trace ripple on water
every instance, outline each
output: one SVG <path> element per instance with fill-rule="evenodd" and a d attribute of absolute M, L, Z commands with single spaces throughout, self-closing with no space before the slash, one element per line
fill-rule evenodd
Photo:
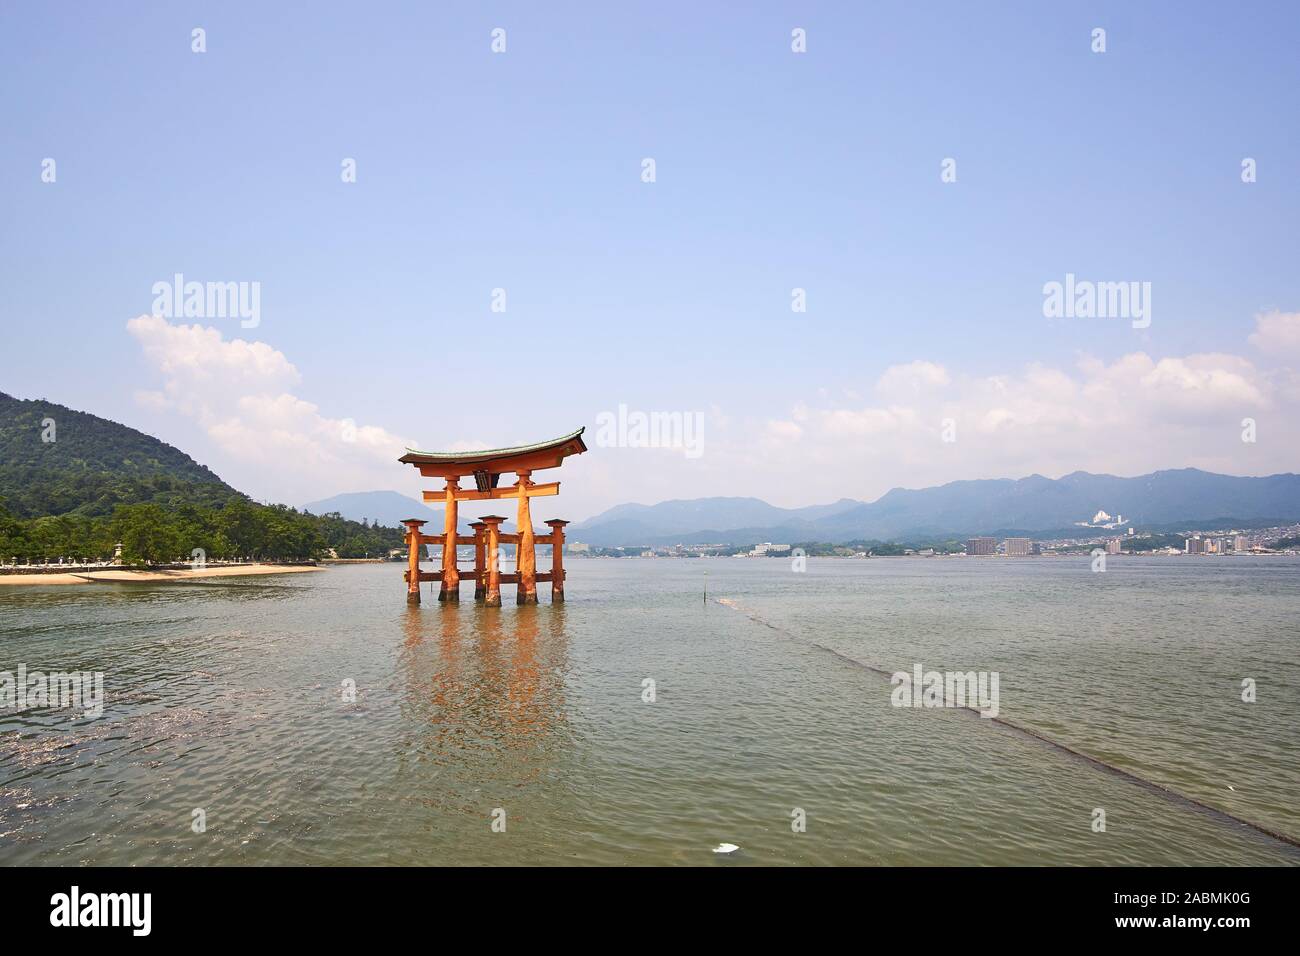
<path fill-rule="evenodd" d="M 891 708 L 888 680 L 811 646 L 810 641 L 874 667 L 999 670 L 1003 717 L 1230 812 L 1296 833 L 1300 783 L 1294 728 L 1300 716 L 1291 610 L 1300 591 L 1300 562 L 1111 562 L 1104 583 L 1065 562 L 901 561 L 815 561 L 799 576 L 781 561 L 574 561 L 569 604 L 551 607 L 404 606 L 398 566 L 356 566 L 266 583 L 40 589 L 0 592 L 0 665 L 104 671 L 108 701 L 100 721 L 44 711 L 0 717 L 0 833 L 7 862 L 170 863 L 1034 864 L 1295 863 L 1294 852 L 963 714 Z M 701 599 L 704 568 L 712 595 L 732 598 L 780 631 Z M 1241 705 L 1238 683 L 1258 674 L 1261 703 Z M 1092 833 L 1092 811 L 1106 808 L 1107 833 Z M 808 832 L 791 831 L 793 811 L 805 811 Z M 490 827 L 496 809 L 506 812 L 506 834 Z M 192 832 L 193 811 L 204 810 L 207 830 Z M 711 852 L 724 841 L 741 847 L 732 855 Z"/>

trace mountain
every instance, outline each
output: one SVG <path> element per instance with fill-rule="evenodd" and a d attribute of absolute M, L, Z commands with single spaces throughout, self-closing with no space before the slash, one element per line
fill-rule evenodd
<path fill-rule="evenodd" d="M 92 516 L 108 515 L 118 503 L 154 503 L 171 506 L 184 503 L 215 507 L 240 494 L 209 469 L 171 445 L 116 422 L 47 401 L 18 399 L 0 392 L 0 501 L 16 518 L 69 514 Z"/>
<path fill-rule="evenodd" d="M 1256 478 L 1220 475 L 1189 468 L 1163 471 L 1131 478 L 1076 472 L 1054 480 L 1036 474 L 1025 478 L 960 481 L 925 489 L 893 489 L 872 503 L 844 499 L 831 505 L 782 510 L 754 498 L 711 498 L 646 505 L 621 505 L 569 528 L 571 538 L 599 546 L 772 542 L 929 539 L 1018 530 L 1028 533 L 1062 531 L 1102 510 L 1125 517 L 1126 523 L 1148 527 L 1230 518 L 1242 523 L 1300 520 L 1300 475 L 1284 474 Z"/>
<path fill-rule="evenodd" d="M 303 560 L 335 552 L 340 557 L 378 557 L 404 544 L 400 530 L 366 527 L 343 518 L 305 515 L 284 506 L 257 504 L 180 450 L 125 425 L 45 400 L 20 400 L 0 392 L 0 557 L 17 561 L 107 560 L 120 548 L 125 562 L 147 565 L 189 560 L 197 548 L 210 559 Z"/>
<path fill-rule="evenodd" d="M 442 509 L 434 510 L 417 499 L 392 491 L 370 491 L 339 494 L 332 497 L 303 505 L 303 510 L 318 515 L 336 513 L 355 521 L 366 521 L 392 527 L 400 527 L 402 520 L 410 518 L 423 518 L 441 531 L 443 520 Z"/>
<path fill-rule="evenodd" d="M 810 528 L 817 519 L 827 519 L 860 506 L 861 502 L 843 498 L 834 504 L 793 509 L 780 508 L 756 498 L 744 497 L 713 497 L 699 499 L 666 501 L 655 505 L 622 504 L 569 528 L 571 534 L 583 534 L 598 528 L 601 541 L 616 539 L 628 543 L 640 543 L 669 536 L 688 536 L 706 529 L 729 530 L 770 527 Z M 592 538 L 591 543 L 601 543 Z"/>
<path fill-rule="evenodd" d="M 1158 525 L 1230 517 L 1242 520 L 1300 518 L 1300 476 L 1291 473 L 1260 478 L 1219 475 L 1190 468 L 1162 471 L 1131 478 L 1075 472 L 1055 480 L 1036 475 L 1021 479 L 960 481 L 922 490 L 894 489 L 876 501 L 843 514 L 834 529 L 851 537 L 891 537 L 903 534 L 965 534 L 998 529 L 1051 530 L 1071 527 L 1075 522 L 1088 520 L 1099 510 L 1124 517 L 1129 524 Z"/>

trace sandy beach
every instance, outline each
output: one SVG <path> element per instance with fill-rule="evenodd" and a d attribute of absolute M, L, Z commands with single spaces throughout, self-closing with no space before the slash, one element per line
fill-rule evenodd
<path fill-rule="evenodd" d="M 198 578 L 296 573 L 324 570 L 318 566 L 251 564 L 234 566 L 216 566 L 199 569 L 157 570 L 135 570 L 119 568 L 81 572 L 54 573 L 14 574 L 0 575 L 0 586 L 13 585 L 34 585 L 38 586 L 103 583 L 153 583 L 188 580 Z"/>

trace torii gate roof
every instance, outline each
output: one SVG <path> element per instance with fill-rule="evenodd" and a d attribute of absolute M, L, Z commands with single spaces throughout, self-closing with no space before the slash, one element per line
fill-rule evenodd
<path fill-rule="evenodd" d="M 558 467 L 566 456 L 584 453 L 587 448 L 581 437 L 586 426 L 566 435 L 545 442 L 496 449 L 450 452 L 435 452 L 410 449 L 398 461 L 418 466 L 424 476 L 461 476 L 479 472 L 500 473 Z"/>

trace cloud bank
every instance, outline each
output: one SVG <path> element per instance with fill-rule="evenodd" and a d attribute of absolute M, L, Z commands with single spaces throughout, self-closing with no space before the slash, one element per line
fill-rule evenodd
<path fill-rule="evenodd" d="M 126 327 L 162 380 L 161 389 L 136 391 L 136 400 L 151 409 L 173 411 L 192 419 L 225 455 L 236 461 L 254 464 L 266 478 L 262 488 L 240 488 L 254 495 L 297 502 L 351 488 L 359 490 L 391 487 L 396 459 L 411 442 L 380 427 L 322 415 L 318 406 L 295 395 L 303 376 L 284 354 L 264 343 L 225 338 L 216 328 L 171 323 L 160 316 L 143 315 L 129 321 Z"/>
<path fill-rule="evenodd" d="M 1067 368 L 1034 363 L 996 375 L 969 375 L 930 358 L 884 368 L 867 395 L 821 391 L 790 395 L 786 413 L 769 418 L 746 417 L 716 406 L 708 410 L 700 457 L 662 448 L 596 448 L 566 477 L 566 516 L 578 518 L 621 502 L 721 495 L 752 495 L 789 507 L 849 497 L 872 499 L 895 486 L 918 487 L 962 479 L 1042 474 L 1054 477 L 1078 470 L 1128 475 L 1186 466 L 1237 474 L 1264 474 L 1295 470 L 1300 463 L 1300 375 L 1281 362 L 1300 353 L 1300 313 L 1260 313 L 1248 342 L 1258 354 L 1207 353 L 1158 357 L 1139 350 L 1109 360 L 1082 354 Z M 298 501 L 337 493 L 394 487 L 396 459 L 411 441 L 382 428 L 324 416 L 316 405 L 298 396 L 304 378 L 284 354 L 262 342 L 227 339 L 216 329 L 142 315 L 126 324 L 162 381 L 160 388 L 136 393 L 139 402 L 191 418 L 230 460 L 247 463 L 263 484 L 245 489 L 256 496 Z M 588 423 L 619 397 L 593 396 Z M 1250 420 L 1255 441 L 1242 441 Z M 460 442 L 458 448 L 484 447 L 482 442 Z"/>
<path fill-rule="evenodd" d="M 1263 474 L 1296 469 L 1300 393 L 1295 372 L 1287 367 L 1266 367 L 1243 355 L 1212 353 L 1160 358 L 1138 350 L 1108 362 L 1087 354 L 1065 369 L 1034 363 L 1012 372 L 984 377 L 965 375 L 929 360 L 888 367 L 876 380 L 872 401 L 793 402 L 787 416 L 763 422 L 759 445 L 772 468 L 790 460 L 806 462 L 811 470 L 833 468 L 855 474 L 870 498 L 898 485 L 915 487 L 965 478 L 1019 477 L 1036 472 L 1055 477 L 1078 469 L 1129 475 L 1167 468 L 1191 466 L 1237 474 Z M 1271 359 L 1300 353 L 1300 313 L 1261 313 L 1249 342 Z M 1247 420 L 1255 422 L 1254 441 L 1243 441 Z M 838 493 L 825 486 L 821 498 Z"/>

